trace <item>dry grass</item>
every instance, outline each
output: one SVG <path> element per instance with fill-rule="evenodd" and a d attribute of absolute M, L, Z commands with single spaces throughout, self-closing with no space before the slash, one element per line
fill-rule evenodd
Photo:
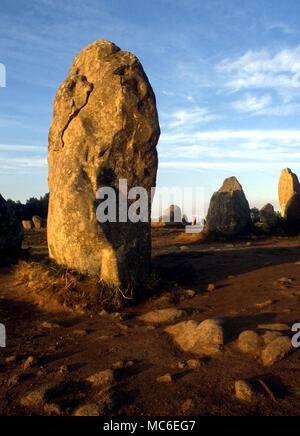
<path fill-rule="evenodd" d="M 99 280 L 85 277 L 73 271 L 70 271 L 50 261 L 43 263 L 25 261 L 21 261 L 15 268 L 15 276 L 17 284 L 23 284 L 34 295 L 38 297 L 40 303 L 49 305 L 52 303 L 58 304 L 64 308 L 73 310 L 84 313 L 98 313 L 103 309 L 110 311 L 120 310 L 128 300 L 132 300 L 131 292 L 125 292 L 118 288 L 105 284 Z"/>

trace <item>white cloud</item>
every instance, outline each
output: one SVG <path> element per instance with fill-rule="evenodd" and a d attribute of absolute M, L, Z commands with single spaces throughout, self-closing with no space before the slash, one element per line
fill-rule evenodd
<path fill-rule="evenodd" d="M 282 50 L 274 54 L 267 50 L 254 51 L 250 50 L 242 56 L 234 60 L 227 59 L 217 66 L 217 70 L 229 75 L 225 86 L 235 91 L 245 88 L 290 88 L 295 89 L 300 88 L 300 45 L 296 47 Z"/>
<path fill-rule="evenodd" d="M 222 118 L 220 115 L 214 114 L 209 112 L 206 108 L 195 107 L 191 109 L 180 109 L 175 111 L 168 114 L 163 114 L 167 120 L 166 126 L 170 129 L 181 127 L 186 128 L 191 128 L 203 123 L 208 123 L 212 121 L 218 120 Z"/>
<path fill-rule="evenodd" d="M 44 147 L 29 145 L 25 145 L 7 144 L 0 144 L 0 151 L 9 152 L 20 152 L 24 153 L 39 152 L 46 152 L 46 147 L 42 148 Z"/>
<path fill-rule="evenodd" d="M 235 101 L 232 104 L 233 108 L 238 111 L 241 112 L 245 113 L 250 112 L 259 112 L 267 108 L 271 105 L 272 101 L 272 97 L 268 94 L 257 97 L 257 96 L 251 94 L 247 94 L 243 99 Z"/>

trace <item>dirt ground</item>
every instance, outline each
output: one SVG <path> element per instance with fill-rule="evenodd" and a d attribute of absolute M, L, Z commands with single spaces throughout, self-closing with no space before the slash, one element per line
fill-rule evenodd
<path fill-rule="evenodd" d="M 10 268 L 0 268 L 0 321 L 7 327 L 7 348 L 0 350 L 0 415 L 73 414 L 76 407 L 89 402 L 94 392 L 82 382 L 93 373 L 110 368 L 118 361 L 134 361 L 133 365 L 120 371 L 117 388 L 123 395 L 122 403 L 111 414 L 119 415 L 300 415 L 300 352 L 296 351 L 287 358 L 269 368 L 263 367 L 260 361 L 239 351 L 235 342 L 242 331 L 255 328 L 262 323 L 286 323 L 291 326 L 300 320 L 300 238 L 278 238 L 230 243 L 201 243 L 197 236 L 187 235 L 181 230 L 153 229 L 153 262 L 163 275 L 170 277 L 182 287 L 196 291 L 195 297 L 171 303 L 163 295 L 125 310 L 122 317 L 81 315 L 48 307 L 46 302 L 40 302 L 22 285 L 17 285 Z M 199 321 L 214 318 L 225 319 L 226 345 L 223 353 L 217 357 L 203 359 L 199 369 L 178 368 L 178 362 L 185 362 L 193 356 L 179 350 L 164 331 L 165 326 L 154 327 L 143 324 L 136 317 L 153 309 L 173 306 L 187 311 L 187 318 Z M 41 404 L 30 408 L 21 406 L 20 402 L 25 395 L 49 383 L 55 383 L 63 387 L 53 410 L 41 408 Z M 264 390 L 259 391 L 251 404 L 240 403 L 234 396 L 234 382 L 240 379 L 263 380 L 275 398 Z M 27 232 L 24 247 L 32 246 L 32 257 L 37 260 L 47 256 L 45 232 Z M 282 277 L 293 278 L 292 286 L 286 290 L 277 286 L 276 281 Z M 28 356 L 35 356 L 39 364 L 25 371 L 23 366 Z M 169 372 L 173 377 L 172 383 L 158 383 L 157 378 Z M 214 283 L 216 288 L 213 292 L 206 292 L 208 283 Z M 44 321 L 57 324 L 49 328 L 43 328 Z M 270 300 L 268 305 L 256 306 Z"/>

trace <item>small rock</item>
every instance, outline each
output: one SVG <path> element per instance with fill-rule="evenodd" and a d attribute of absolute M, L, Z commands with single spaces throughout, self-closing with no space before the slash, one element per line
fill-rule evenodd
<path fill-rule="evenodd" d="M 187 246 L 181 246 L 180 245 L 179 250 L 185 252 L 189 251 L 189 247 Z"/>
<path fill-rule="evenodd" d="M 290 326 L 287 324 L 280 323 L 276 323 L 274 324 L 259 324 L 257 328 L 261 330 L 266 330 L 282 332 L 286 331 L 290 331 Z"/>
<path fill-rule="evenodd" d="M 277 338 L 282 336 L 282 333 L 274 331 L 266 331 L 262 336 L 263 342 L 264 340 L 265 345 L 268 345 Z"/>
<path fill-rule="evenodd" d="M 135 364 L 135 362 L 131 360 L 132 361 L 128 361 L 125 363 L 125 367 L 133 367 Z"/>
<path fill-rule="evenodd" d="M 216 288 L 214 284 L 209 284 L 207 287 L 207 291 L 210 292 L 214 291 Z"/>
<path fill-rule="evenodd" d="M 157 378 L 157 382 L 162 383 L 171 383 L 173 381 L 172 376 L 170 373 L 168 373 L 164 375 Z"/>
<path fill-rule="evenodd" d="M 112 365 L 113 369 L 123 369 L 124 367 L 124 363 L 123 361 L 120 361 L 116 362 Z"/>
<path fill-rule="evenodd" d="M 92 375 L 86 379 L 94 386 L 97 387 L 102 387 L 109 386 L 115 383 L 115 375 L 113 370 L 109 369 L 106 370 L 102 371 L 101 371 Z"/>
<path fill-rule="evenodd" d="M 100 416 L 99 411 L 97 404 L 93 403 L 89 404 L 87 404 L 77 409 L 74 414 L 76 416 L 85 416 L 87 417 Z"/>
<path fill-rule="evenodd" d="M 6 360 L 4 360 L 6 364 L 16 363 L 15 362 L 17 361 L 17 357 L 15 356 L 10 356 L 6 358 L 4 359 Z"/>
<path fill-rule="evenodd" d="M 100 415 L 105 415 L 109 414 L 118 407 L 124 402 L 124 396 L 123 392 L 114 390 L 107 389 L 100 391 L 98 394 L 98 399 L 97 404 Z"/>
<path fill-rule="evenodd" d="M 103 309 L 99 314 L 100 317 L 105 317 L 109 316 L 109 313 L 105 310 Z"/>
<path fill-rule="evenodd" d="M 235 382 L 235 395 L 238 400 L 245 402 L 250 402 L 254 399 L 255 393 L 252 387 L 249 382 L 242 380 L 240 380 Z"/>
<path fill-rule="evenodd" d="M 65 376 L 66 375 L 70 373 L 70 370 L 68 366 L 66 365 L 62 365 L 59 369 L 58 371 L 60 374 Z"/>
<path fill-rule="evenodd" d="M 48 322 L 44 322 L 42 323 L 42 327 L 43 329 L 47 329 L 49 330 L 61 328 L 61 326 L 56 323 Z"/>
<path fill-rule="evenodd" d="M 185 290 L 183 293 L 185 298 L 193 298 L 196 294 L 196 292 L 192 290 Z"/>
<path fill-rule="evenodd" d="M 25 371 L 32 368 L 38 364 L 37 359 L 33 356 L 29 356 L 23 364 L 23 370 Z"/>
<path fill-rule="evenodd" d="M 179 370 L 180 369 L 184 369 L 186 365 L 185 364 L 184 362 L 179 362 L 178 365 Z"/>
<path fill-rule="evenodd" d="M 148 323 L 160 324 L 173 322 L 174 321 L 187 315 L 185 311 L 173 308 L 169 308 L 167 309 L 162 309 L 149 312 L 137 318 L 141 321 Z"/>
<path fill-rule="evenodd" d="M 262 344 L 261 338 L 260 337 L 256 332 L 252 331 L 245 331 L 240 334 L 238 341 L 238 345 L 240 350 L 244 353 L 255 354 L 253 355 L 260 353 Z"/>
<path fill-rule="evenodd" d="M 255 304 L 255 308 L 256 307 L 260 309 L 266 308 L 267 307 L 273 304 L 274 303 L 273 300 L 267 300 L 267 301 L 260 303 Z"/>
<path fill-rule="evenodd" d="M 197 369 L 201 368 L 201 361 L 198 359 L 189 359 L 187 362 L 187 366 L 191 369 Z"/>
<path fill-rule="evenodd" d="M 269 344 L 263 351 L 261 355 L 264 366 L 271 366 L 287 357 L 294 349 L 290 338 L 286 336 L 283 336 L 276 339 Z"/>
<path fill-rule="evenodd" d="M 175 341 L 183 351 L 190 352 L 199 356 L 210 356 L 218 354 L 223 349 L 224 343 L 224 331 L 219 320 L 206 320 L 201 323 L 199 323 L 193 320 L 189 320 L 171 326 L 166 328 L 165 331 L 172 336 Z"/>
<path fill-rule="evenodd" d="M 75 331 L 74 329 L 72 333 L 75 335 L 80 336 L 86 336 L 88 335 L 88 331 L 84 329 L 76 329 Z"/>

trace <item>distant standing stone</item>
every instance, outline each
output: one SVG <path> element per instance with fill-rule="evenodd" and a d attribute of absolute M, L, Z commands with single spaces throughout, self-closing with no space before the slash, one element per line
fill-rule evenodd
<path fill-rule="evenodd" d="M 297 175 L 292 172 L 288 167 L 281 172 L 278 187 L 278 191 L 279 199 L 281 210 L 282 217 L 287 218 L 288 210 L 290 208 L 296 208 L 298 201 L 298 194 L 300 194 L 300 186 L 299 181 Z"/>
<path fill-rule="evenodd" d="M 38 215 L 32 217 L 32 221 L 34 225 L 34 227 L 36 230 L 40 230 L 42 228 L 43 222 L 42 217 L 41 219 Z"/>
<path fill-rule="evenodd" d="M 241 185 L 235 177 L 232 177 L 225 180 L 218 192 L 214 193 L 211 199 L 206 221 L 207 223 L 207 231 L 214 234 L 228 236 L 233 236 L 245 233 L 249 230 L 251 222 L 250 210 L 249 205 Z"/>

